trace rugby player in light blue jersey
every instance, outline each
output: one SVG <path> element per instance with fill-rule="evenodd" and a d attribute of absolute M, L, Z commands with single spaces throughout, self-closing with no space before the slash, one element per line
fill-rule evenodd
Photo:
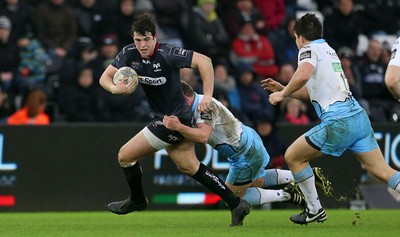
<path fill-rule="evenodd" d="M 264 146 L 260 137 L 253 129 L 243 124 L 238 120 L 234 116 L 222 103 L 213 98 L 210 111 L 206 112 L 201 112 L 196 109 L 203 96 L 194 92 L 193 88 L 185 82 L 181 82 L 183 91 L 186 98 L 194 113 L 195 127 L 192 127 L 182 124 L 176 116 L 164 116 L 163 122 L 165 127 L 171 130 L 176 131 L 192 141 L 200 143 L 207 143 L 217 150 L 221 156 L 228 158 L 230 165 L 229 172 L 225 182 L 228 187 L 236 194 L 254 206 L 262 205 L 267 203 L 276 202 L 288 201 L 305 207 L 303 196 L 297 186 L 289 183 L 294 180 L 293 176 L 289 170 L 271 169 L 265 170 L 270 158 L 268 153 Z M 320 168 L 314 170 L 318 178 L 317 180 L 322 187 L 325 194 L 329 195 L 331 191 L 331 187 L 330 183 L 323 175 Z M 276 190 L 266 189 L 275 186 L 287 185 L 285 188 Z"/>
<path fill-rule="evenodd" d="M 263 88 L 272 92 L 269 97 L 270 103 L 274 105 L 282 101 L 288 96 L 311 101 L 317 114 L 322 122 L 301 136 L 290 145 L 285 154 L 285 160 L 293 174 L 294 178 L 304 195 L 308 206 L 302 213 L 290 216 L 290 221 L 299 224 L 306 224 L 312 222 L 324 222 L 327 218 L 326 212 L 322 207 L 314 183 L 314 175 L 308 161 L 326 155 L 339 156 L 347 149 L 353 152 L 366 170 L 380 180 L 386 183 L 393 189 L 400 193 L 400 173 L 389 166 L 386 162 L 374 136 L 373 130 L 367 114 L 351 94 L 347 80 L 341 67 L 341 63 L 336 53 L 322 38 L 322 25 L 319 19 L 313 14 L 306 14 L 296 21 L 294 29 L 296 43 L 299 49 L 298 60 L 298 67 L 290 81 L 285 87 L 276 81 L 270 78 L 262 80 L 261 84 Z"/>

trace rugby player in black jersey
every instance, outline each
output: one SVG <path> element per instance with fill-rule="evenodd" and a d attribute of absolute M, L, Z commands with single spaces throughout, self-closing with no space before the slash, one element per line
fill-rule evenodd
<path fill-rule="evenodd" d="M 163 115 L 176 115 L 182 123 L 191 126 L 193 113 L 182 92 L 180 80 L 180 68 L 189 67 L 198 69 L 203 81 L 204 98 L 199 102 L 198 111 L 207 112 L 211 105 L 214 79 L 211 59 L 199 53 L 158 42 L 155 26 L 150 17 L 146 15 L 140 15 L 133 24 L 131 32 L 134 43 L 124 47 L 115 58 L 114 62 L 107 67 L 100 78 L 100 84 L 107 91 L 113 94 L 132 94 L 135 87 L 135 79 L 128 84 L 122 83 L 114 84 L 112 79 L 117 70 L 125 65 L 134 69 L 139 76 L 139 82 L 146 94 L 154 119 L 142 130 L 120 148 L 118 155 L 118 161 L 123 170 L 131 192 L 128 199 L 111 203 L 106 207 L 112 212 L 118 214 L 125 214 L 146 209 L 148 201 L 144 193 L 142 185 L 142 170 L 138 161 L 147 155 L 165 148 L 171 158 L 180 170 L 193 178 L 220 196 L 231 210 L 232 216 L 231 226 L 238 226 L 242 225 L 244 217 L 251 211 L 251 205 L 234 194 L 214 172 L 198 161 L 195 153 L 194 144 L 175 131 L 168 130 L 163 124 Z"/>

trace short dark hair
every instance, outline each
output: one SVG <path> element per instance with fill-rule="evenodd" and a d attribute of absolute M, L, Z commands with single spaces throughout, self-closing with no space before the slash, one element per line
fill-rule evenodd
<path fill-rule="evenodd" d="M 156 28 L 154 23 L 152 19 L 149 15 L 143 14 L 139 16 L 138 16 L 133 23 L 131 29 L 131 33 L 133 36 L 134 32 L 136 32 L 141 35 L 145 36 L 147 32 L 151 33 L 152 36 L 155 36 L 156 32 Z"/>
<path fill-rule="evenodd" d="M 321 21 L 313 14 L 308 13 L 306 14 L 296 21 L 294 28 L 294 31 L 298 36 L 302 35 L 305 39 L 310 41 L 322 38 L 322 32 L 323 30 Z"/>
<path fill-rule="evenodd" d="M 194 96 L 194 89 L 186 82 L 181 80 L 181 84 L 182 90 L 184 95 L 190 97 Z"/>

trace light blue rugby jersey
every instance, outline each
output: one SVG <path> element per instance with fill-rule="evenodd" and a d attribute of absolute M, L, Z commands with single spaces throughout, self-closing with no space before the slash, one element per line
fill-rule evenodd
<path fill-rule="evenodd" d="M 300 49 L 298 56 L 298 66 L 302 63 L 307 62 L 314 66 L 314 71 L 310 79 L 306 84 L 310 97 L 310 99 L 319 118 L 325 121 L 351 116 L 362 111 L 363 109 L 356 100 L 352 97 L 348 82 L 342 69 L 340 60 L 335 51 L 322 39 L 318 39 L 311 42 L 307 45 Z"/>

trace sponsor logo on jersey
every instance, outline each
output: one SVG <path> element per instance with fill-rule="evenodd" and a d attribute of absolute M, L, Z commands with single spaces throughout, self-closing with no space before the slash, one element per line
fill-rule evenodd
<path fill-rule="evenodd" d="M 150 64 L 150 60 L 142 59 L 142 63 L 145 64 Z"/>
<path fill-rule="evenodd" d="M 311 50 L 307 50 L 309 51 L 305 51 L 300 54 L 299 61 L 300 61 L 307 58 L 311 58 Z"/>
<path fill-rule="evenodd" d="M 151 85 L 156 86 L 162 85 L 166 83 L 166 78 L 164 77 L 158 77 L 154 78 L 152 77 L 140 76 L 139 78 L 139 82 L 143 84 Z"/>
<path fill-rule="evenodd" d="M 202 112 L 201 114 L 200 112 L 200 118 L 203 120 L 207 120 L 211 121 L 212 119 L 212 117 L 211 112 L 205 112 L 207 113 Z"/>
<path fill-rule="evenodd" d="M 179 48 L 175 48 L 173 52 L 174 57 L 175 56 L 186 57 L 187 53 L 187 50 L 185 49 Z"/>

